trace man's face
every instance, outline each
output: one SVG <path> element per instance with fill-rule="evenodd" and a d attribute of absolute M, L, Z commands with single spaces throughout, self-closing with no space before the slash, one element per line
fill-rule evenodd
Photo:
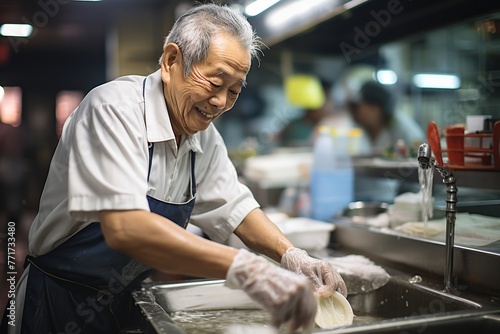
<path fill-rule="evenodd" d="M 235 38 L 226 33 L 222 33 L 213 38 L 208 58 L 202 63 L 194 64 L 191 71 L 187 77 L 183 76 L 182 53 L 176 45 L 171 43 L 165 47 L 162 64 L 162 80 L 164 84 L 164 92 L 175 135 L 187 134 L 191 135 L 199 131 L 205 130 L 211 122 L 233 107 L 245 83 L 247 73 L 250 68 L 251 60 L 248 50 L 241 46 Z"/>

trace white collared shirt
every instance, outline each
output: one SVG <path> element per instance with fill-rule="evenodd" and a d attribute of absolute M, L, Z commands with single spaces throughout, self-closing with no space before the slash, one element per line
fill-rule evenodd
<path fill-rule="evenodd" d="M 189 192 L 190 168 L 190 150 L 196 151 L 196 163 L 195 170 L 197 189 L 195 206 L 190 222 L 199 227 L 214 241 L 224 242 L 250 211 L 259 206 L 248 188 L 239 182 L 235 169 L 228 156 L 223 140 L 213 124 L 208 129 L 191 136 L 184 136 L 178 150 L 164 98 L 160 69 L 147 77 L 144 99 L 143 94 L 143 76 L 130 76 L 122 77 L 102 85 L 89 92 L 65 123 L 64 129 L 51 163 L 47 180 L 41 198 L 39 212 L 32 225 L 29 237 L 30 253 L 36 256 L 46 253 L 92 222 L 99 221 L 98 213 L 102 210 L 127 210 L 136 209 L 149 210 L 146 194 L 164 201 L 175 202 L 184 202 Z M 154 143 L 154 152 L 149 184 L 147 180 L 148 166 L 148 143 Z"/>

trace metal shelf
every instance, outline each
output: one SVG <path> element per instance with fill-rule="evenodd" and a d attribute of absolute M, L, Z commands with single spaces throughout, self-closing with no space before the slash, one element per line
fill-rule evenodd
<path fill-rule="evenodd" d="M 381 158 L 354 158 L 354 163 L 356 174 L 364 176 L 376 178 L 395 179 L 404 182 L 414 182 L 418 183 L 418 166 L 416 158 L 414 162 L 410 159 L 401 159 L 385 160 Z M 493 190 L 500 190 L 500 171 L 496 170 L 452 170 L 457 181 L 457 187 L 478 188 Z M 441 184 L 442 180 L 438 177 L 434 177 L 434 184 Z"/>

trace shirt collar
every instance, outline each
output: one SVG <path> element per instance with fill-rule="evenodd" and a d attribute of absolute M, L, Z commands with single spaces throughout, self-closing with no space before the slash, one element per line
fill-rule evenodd
<path fill-rule="evenodd" d="M 145 102 L 145 117 L 148 140 L 148 142 L 160 142 L 164 141 L 175 140 L 175 136 L 172 128 L 163 90 L 163 83 L 161 79 L 161 68 L 147 77 L 144 94 Z M 199 133 L 187 137 L 183 144 L 189 145 L 188 149 L 198 152 L 202 152 Z"/>

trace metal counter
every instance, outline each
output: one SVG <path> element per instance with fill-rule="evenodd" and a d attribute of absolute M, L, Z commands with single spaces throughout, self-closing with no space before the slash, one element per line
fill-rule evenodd
<path fill-rule="evenodd" d="M 435 241 L 427 239 L 386 233 L 383 229 L 369 227 L 358 224 L 354 224 L 347 220 L 340 219 L 335 222 L 336 228 L 333 232 L 330 248 L 340 250 L 344 252 L 365 255 L 381 263 L 385 263 L 403 268 L 406 272 L 430 275 L 434 277 L 442 277 L 445 264 L 445 247 L 444 242 Z M 463 288 L 500 298 L 500 243 L 496 242 L 485 247 L 479 247 L 471 248 L 458 245 L 454 246 L 454 273 L 455 283 Z"/>

